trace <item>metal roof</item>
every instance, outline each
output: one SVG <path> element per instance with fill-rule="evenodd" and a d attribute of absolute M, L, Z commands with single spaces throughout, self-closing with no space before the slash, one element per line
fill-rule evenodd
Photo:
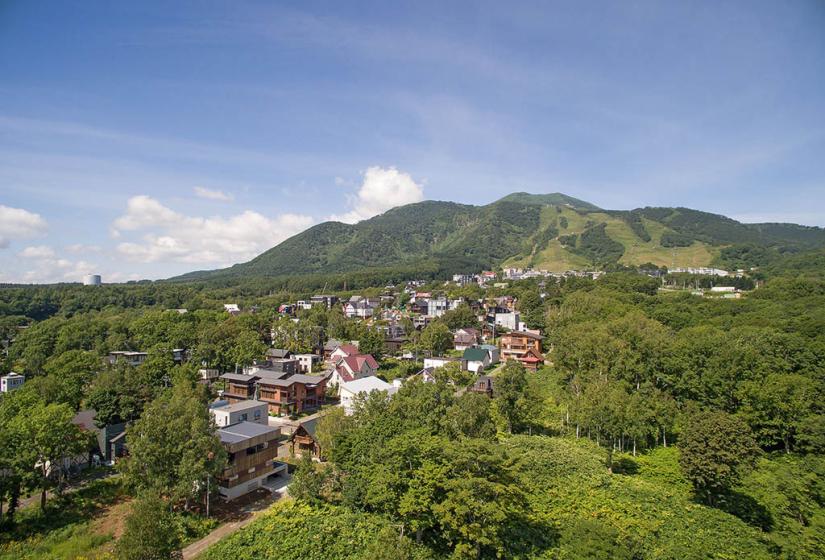
<path fill-rule="evenodd" d="M 252 399 L 246 400 L 214 408 L 212 409 L 216 411 L 235 412 L 247 410 L 257 408 L 263 406 L 267 406 L 266 403 L 257 400 Z"/>
<path fill-rule="evenodd" d="M 280 433 L 280 428 L 245 421 L 217 430 L 222 443 L 227 443 L 232 444 L 263 435 L 275 433 Z"/>

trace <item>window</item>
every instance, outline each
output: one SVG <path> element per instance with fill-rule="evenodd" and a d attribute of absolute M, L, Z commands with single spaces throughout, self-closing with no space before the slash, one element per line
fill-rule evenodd
<path fill-rule="evenodd" d="M 254 411 L 254 417 L 256 420 L 261 418 L 261 410 L 259 409 Z"/>
<path fill-rule="evenodd" d="M 246 421 L 248 418 L 248 414 L 246 413 L 244 413 L 239 416 L 239 421 Z"/>

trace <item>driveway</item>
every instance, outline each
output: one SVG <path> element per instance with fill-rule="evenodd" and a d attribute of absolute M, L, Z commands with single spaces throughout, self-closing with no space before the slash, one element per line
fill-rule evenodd
<path fill-rule="evenodd" d="M 240 519 L 223 524 L 205 537 L 190 544 L 181 551 L 183 560 L 190 560 L 196 557 L 212 545 L 251 523 L 263 512 L 270 508 L 272 504 L 288 494 L 288 485 L 291 480 L 291 475 L 286 474 L 263 485 L 271 491 L 272 499 L 258 501 L 243 507 Z"/>

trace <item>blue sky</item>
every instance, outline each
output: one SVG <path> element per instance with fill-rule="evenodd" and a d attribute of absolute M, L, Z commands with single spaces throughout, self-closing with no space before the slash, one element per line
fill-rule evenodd
<path fill-rule="evenodd" d="M 100 272 L 106 281 L 163 277 L 242 261 L 313 224 L 331 218 L 354 222 L 403 203 L 429 198 L 485 205 L 513 191 L 563 192 L 607 208 L 624 209 L 648 205 L 686 206 L 728 215 L 744 221 L 788 221 L 825 227 L 825 3 L 820 0 L 716 2 L 414 2 L 402 7 L 392 2 L 33 2 L 12 0 L 0 3 L 0 281 L 76 281 L 85 272 Z"/>

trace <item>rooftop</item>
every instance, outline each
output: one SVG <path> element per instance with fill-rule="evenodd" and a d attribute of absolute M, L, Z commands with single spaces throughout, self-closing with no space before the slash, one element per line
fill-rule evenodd
<path fill-rule="evenodd" d="M 237 412 L 252 409 L 263 406 L 267 406 L 266 403 L 252 399 L 246 400 L 235 403 L 212 408 L 214 410 L 228 412 Z"/>
<path fill-rule="evenodd" d="M 354 381 L 346 382 L 341 384 L 341 389 L 344 389 L 354 394 L 357 394 L 361 392 L 371 392 L 377 390 L 381 391 L 382 390 L 391 391 L 394 387 L 386 382 L 375 376 L 368 376 Z"/>
<path fill-rule="evenodd" d="M 280 433 L 280 428 L 244 421 L 218 430 L 218 432 L 221 442 L 230 444 L 239 443 L 245 440 L 268 434 L 276 434 Z"/>

